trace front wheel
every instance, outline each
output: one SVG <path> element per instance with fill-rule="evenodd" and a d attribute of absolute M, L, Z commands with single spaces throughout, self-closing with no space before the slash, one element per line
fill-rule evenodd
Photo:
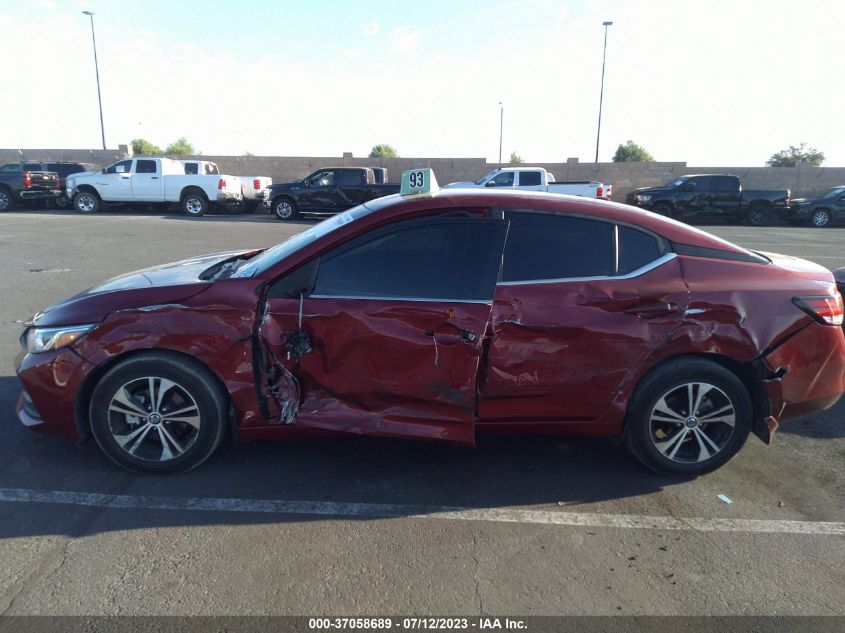
<path fill-rule="evenodd" d="M 9 210 L 12 206 L 12 197 L 11 192 L 4 188 L 0 188 L 0 211 L 5 211 Z"/>
<path fill-rule="evenodd" d="M 669 218 L 673 218 L 673 208 L 671 204 L 663 202 L 657 203 L 654 207 L 654 211 L 659 214 Z"/>
<path fill-rule="evenodd" d="M 831 215 L 829 211 L 825 209 L 818 209 L 812 213 L 811 219 L 811 223 L 814 227 L 819 228 L 823 228 L 828 227 L 831 223 Z"/>
<path fill-rule="evenodd" d="M 291 200 L 282 198 L 273 202 L 272 207 L 275 215 L 277 219 L 284 221 L 295 219 L 298 215 L 298 211 L 295 203 Z"/>
<path fill-rule="evenodd" d="M 652 471 L 669 476 L 696 476 L 715 470 L 729 461 L 743 447 L 752 426 L 753 410 L 747 390 L 737 376 L 720 365 L 702 358 L 686 358 L 669 362 L 655 369 L 642 380 L 629 403 L 626 425 L 626 441 L 633 454 Z"/>
<path fill-rule="evenodd" d="M 120 466 L 135 472 L 180 472 L 196 467 L 208 458 L 220 444 L 224 433 L 227 410 L 225 394 L 209 370 L 189 360 L 162 353 L 148 353 L 132 357 L 118 364 L 105 374 L 94 389 L 89 406 L 89 417 L 93 436 L 106 455 Z"/>
<path fill-rule="evenodd" d="M 749 210 L 747 217 L 748 224 L 752 226 L 765 226 L 769 224 L 771 220 L 771 215 L 770 211 L 766 206 L 760 205 L 754 205 Z"/>
<path fill-rule="evenodd" d="M 98 211 L 100 204 L 99 198 L 93 193 L 87 191 L 83 191 L 76 194 L 73 199 L 74 208 L 80 213 L 85 214 L 92 214 Z"/>
<path fill-rule="evenodd" d="M 182 200 L 182 210 L 186 215 L 194 217 L 199 217 L 204 215 L 208 208 L 208 202 L 204 195 L 197 193 L 187 193 Z"/>

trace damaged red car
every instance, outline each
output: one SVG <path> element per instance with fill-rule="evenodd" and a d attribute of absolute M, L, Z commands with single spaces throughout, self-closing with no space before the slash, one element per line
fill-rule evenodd
<path fill-rule="evenodd" d="M 231 434 L 243 440 L 350 433 L 473 444 L 481 434 L 579 434 L 620 438 L 647 467 L 667 475 L 698 475 L 725 464 L 753 433 L 768 442 L 779 423 L 833 406 L 845 388 L 845 346 L 842 299 L 827 268 L 793 257 L 749 251 L 679 222 L 617 203 L 529 192 L 450 191 L 394 196 L 373 200 L 318 224 L 270 249 L 209 255 L 123 275 L 38 313 L 24 331 L 17 369 L 24 388 L 18 403 L 18 419 L 33 430 L 77 438 L 92 436 L 110 459 L 133 471 L 181 471 L 200 465 Z"/>

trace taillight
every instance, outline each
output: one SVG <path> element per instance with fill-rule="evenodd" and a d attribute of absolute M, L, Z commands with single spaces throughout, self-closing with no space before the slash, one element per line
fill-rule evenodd
<path fill-rule="evenodd" d="M 843 301 L 841 293 L 837 292 L 833 295 L 794 297 L 792 302 L 821 324 L 832 325 L 843 325 Z"/>
<path fill-rule="evenodd" d="M 220 178 L 218 182 L 218 189 L 222 190 L 225 189 L 226 185 L 226 183 L 225 179 L 221 178 Z"/>
<path fill-rule="evenodd" d="M 30 172 L 24 170 L 23 175 L 24 187 L 29 189 L 32 185 L 32 181 Z"/>
<path fill-rule="evenodd" d="M 598 198 L 602 198 L 604 193 L 603 187 L 599 186 L 597 189 L 597 193 L 596 197 Z"/>
<path fill-rule="evenodd" d="M 261 184 L 259 179 L 254 179 L 253 184 L 253 186 L 255 190 L 259 190 L 261 188 Z"/>

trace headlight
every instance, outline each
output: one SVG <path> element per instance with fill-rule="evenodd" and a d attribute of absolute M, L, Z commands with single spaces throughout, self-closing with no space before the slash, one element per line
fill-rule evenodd
<path fill-rule="evenodd" d="M 27 332 L 26 341 L 27 353 L 39 353 L 46 352 L 70 345 L 79 339 L 85 334 L 95 327 L 96 324 L 87 324 L 83 325 L 67 326 L 52 328 L 41 328 L 33 327 Z"/>
<path fill-rule="evenodd" d="M 638 202 L 647 202 L 651 201 L 651 195 L 645 195 L 637 194 L 636 198 Z"/>

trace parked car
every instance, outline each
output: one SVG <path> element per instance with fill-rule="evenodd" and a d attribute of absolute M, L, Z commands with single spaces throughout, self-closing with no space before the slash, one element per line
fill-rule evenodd
<path fill-rule="evenodd" d="M 274 184 L 269 187 L 269 193 L 265 203 L 275 215 L 277 219 L 285 221 L 295 219 L 299 214 L 316 215 L 332 215 L 373 199 L 399 192 L 400 186 L 396 184 L 376 184 L 373 169 L 360 167 L 326 167 L 317 170 L 301 180 L 292 183 Z"/>
<path fill-rule="evenodd" d="M 58 185 L 61 191 L 61 195 L 51 201 L 56 205 L 56 207 L 63 209 L 71 206 L 72 202 L 66 194 L 66 178 L 70 175 L 80 173 L 93 172 L 97 172 L 101 170 L 101 166 L 92 163 L 88 163 L 65 161 L 58 161 L 56 162 L 31 162 L 25 163 L 25 168 L 32 170 L 40 170 L 58 173 L 59 178 Z"/>
<path fill-rule="evenodd" d="M 179 202 L 185 214 L 192 216 L 202 216 L 211 204 L 224 205 L 239 205 L 242 199 L 241 186 L 239 177 L 205 174 L 187 175 L 181 162 L 164 158 L 143 158 L 124 159 L 98 172 L 71 175 L 67 179 L 66 193 L 73 201 L 74 206 L 80 213 L 95 213 L 103 203 L 141 203 L 150 204 Z"/>
<path fill-rule="evenodd" d="M 41 312 L 26 325 L 16 368 L 24 389 L 17 406 L 18 419 L 32 430 L 78 438 L 92 437 L 113 461 L 133 471 L 179 471 L 200 465 L 230 433 L 244 440 L 349 433 L 471 444 L 483 433 L 600 435 L 620 438 L 645 465 L 663 474 L 692 476 L 726 464 L 753 432 L 768 442 L 776 427 L 787 420 L 832 406 L 842 394 L 845 365 L 842 300 L 830 270 L 797 258 L 755 253 L 683 224 L 620 204 L 540 193 L 424 188 L 416 176 L 404 193 L 369 201 L 269 248 L 213 254 L 124 275 L 84 291 Z"/>
<path fill-rule="evenodd" d="M 819 228 L 827 227 L 837 220 L 845 219 L 845 185 L 832 188 L 817 196 L 809 198 L 802 198 L 792 199 L 789 209 L 783 211 L 781 217 L 789 223 L 798 224 L 806 223 Z"/>
<path fill-rule="evenodd" d="M 448 183 L 444 188 L 498 188 L 515 190 L 538 191 L 546 191 L 550 193 L 573 195 L 592 198 L 610 199 L 611 187 L 597 181 L 566 181 L 558 182 L 554 175 L 542 168 L 530 167 L 509 167 L 495 169 L 477 180 Z"/>
<path fill-rule="evenodd" d="M 59 175 L 54 172 L 40 170 L 40 163 L 20 162 L 22 163 L 8 163 L 0 166 L 0 211 L 5 211 L 11 209 L 15 203 L 22 203 L 36 201 L 54 200 L 62 194 L 59 188 Z"/>
<path fill-rule="evenodd" d="M 382 167 L 373 167 L 372 169 L 374 173 L 375 181 L 376 184 L 384 184 L 388 182 L 388 176 L 387 169 Z"/>
<path fill-rule="evenodd" d="M 628 193 L 626 203 L 669 217 L 684 221 L 709 220 L 736 223 L 746 220 L 749 225 L 760 226 L 769 224 L 771 220 L 784 212 L 790 206 L 790 190 L 744 190 L 737 175 L 704 174 L 683 176 L 673 180 L 662 187 L 640 188 Z"/>
<path fill-rule="evenodd" d="M 267 199 L 269 193 L 268 189 L 272 182 L 272 178 L 265 176 L 239 176 L 241 183 L 241 188 L 244 209 L 251 214 Z M 190 160 L 179 160 L 185 167 L 185 174 L 192 174 L 219 175 L 220 171 L 216 163 L 210 161 Z"/>

